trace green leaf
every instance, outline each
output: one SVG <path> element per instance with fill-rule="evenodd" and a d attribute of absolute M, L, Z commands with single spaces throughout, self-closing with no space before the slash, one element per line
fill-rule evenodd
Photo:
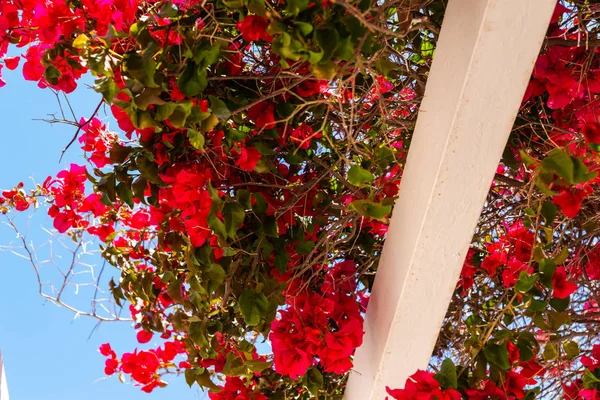
<path fill-rule="evenodd" d="M 392 209 L 391 205 L 384 205 L 367 200 L 355 200 L 348 205 L 348 210 L 355 210 L 364 216 L 380 220 L 383 220 L 387 216 L 388 216 Z"/>
<path fill-rule="evenodd" d="M 311 253 L 315 246 L 315 242 L 313 241 L 306 241 L 296 244 L 294 247 L 297 252 L 301 255 L 307 255 Z"/>
<path fill-rule="evenodd" d="M 457 375 L 456 366 L 450 358 L 446 358 L 442 363 L 440 371 L 434 376 L 436 380 L 440 383 L 443 388 L 449 388 L 456 389 L 458 385 L 457 379 Z"/>
<path fill-rule="evenodd" d="M 534 312 L 538 312 L 543 311 L 546 307 L 546 302 L 536 299 L 532 299 L 530 304 L 527 309 L 530 311 Z"/>
<path fill-rule="evenodd" d="M 307 36 L 312 32 L 314 28 L 312 24 L 307 22 L 297 21 L 293 21 L 293 23 L 301 33 L 303 36 Z"/>
<path fill-rule="evenodd" d="M 190 143 L 195 149 L 202 150 L 204 149 L 205 139 L 203 134 L 193 129 L 189 129 L 187 130 L 188 138 Z"/>
<path fill-rule="evenodd" d="M 381 73 L 384 77 L 388 77 L 390 73 L 391 72 L 397 69 L 398 69 L 398 65 L 394 63 L 388 59 L 381 57 L 383 58 L 378 58 L 376 62 L 376 67 L 377 71 Z"/>
<path fill-rule="evenodd" d="M 136 164 L 138 169 L 144 178 L 152 183 L 159 185 L 163 185 L 164 183 L 160 177 L 155 163 L 149 160 L 143 156 L 139 156 L 136 160 Z"/>
<path fill-rule="evenodd" d="M 190 388 L 191 388 L 196 381 L 195 379 L 195 375 L 194 370 L 190 369 L 186 369 L 184 373 L 186 383 L 187 383 Z"/>
<path fill-rule="evenodd" d="M 155 118 L 158 121 L 163 121 L 167 119 L 172 115 L 176 108 L 177 108 L 178 104 L 173 102 L 168 102 L 166 103 L 158 106 Z"/>
<path fill-rule="evenodd" d="M 600 379 L 594 375 L 591 371 L 586 369 L 586 370 L 583 376 L 583 383 L 584 387 L 588 389 L 597 388 L 599 387 Z"/>
<path fill-rule="evenodd" d="M 116 186 L 116 192 L 119 196 L 120 200 L 127 204 L 129 207 L 133 209 L 134 205 L 133 200 L 133 194 L 131 191 L 123 181 Z"/>
<path fill-rule="evenodd" d="M 291 16 L 295 16 L 299 14 L 301 12 L 308 8 L 309 2 L 309 0 L 286 0 L 286 10 Z"/>
<path fill-rule="evenodd" d="M 206 71 L 201 70 L 196 63 L 190 61 L 186 63 L 186 67 L 179 76 L 177 82 L 178 87 L 183 94 L 190 97 L 198 96 L 207 86 L 208 82 L 206 76 Z"/>
<path fill-rule="evenodd" d="M 541 215 L 544 217 L 546 226 L 552 226 L 554 220 L 557 213 L 557 209 L 555 205 L 550 201 L 546 200 L 542 205 L 541 211 Z"/>
<path fill-rule="evenodd" d="M 421 46 L 421 55 L 424 57 L 429 57 L 429 58 L 433 57 L 435 48 L 434 44 L 432 42 L 425 40 L 423 40 Z"/>
<path fill-rule="evenodd" d="M 577 343 L 573 341 L 570 341 L 568 342 L 563 343 L 563 348 L 565 352 L 569 358 L 574 358 L 580 355 L 580 351 L 579 347 Z"/>
<path fill-rule="evenodd" d="M 245 217 L 245 212 L 244 207 L 237 203 L 226 203 L 223 209 L 222 213 L 225 223 L 225 228 L 229 237 L 235 239 L 237 230 L 241 227 L 244 221 Z"/>
<path fill-rule="evenodd" d="M 223 222 L 217 217 L 216 213 L 212 212 L 208 215 L 207 221 L 208 225 L 220 238 L 225 239 L 227 238 L 227 231 Z"/>
<path fill-rule="evenodd" d="M 201 125 L 200 123 L 202 132 L 207 132 L 213 129 L 218 125 L 219 121 L 218 117 L 213 113 L 206 118 L 206 119 L 202 120 Z"/>
<path fill-rule="evenodd" d="M 324 29 L 318 29 L 314 34 L 314 39 L 315 41 L 323 51 L 323 55 L 318 63 L 324 64 L 331 60 L 335 53 L 335 51 L 340 43 L 340 39 L 339 34 L 336 29 L 330 28 L 326 28 Z"/>
<path fill-rule="evenodd" d="M 264 214 L 268 208 L 268 204 L 265 199 L 263 195 L 259 193 L 253 193 L 252 195 L 255 200 L 255 202 L 253 206 L 252 207 L 253 211 L 257 214 Z"/>
<path fill-rule="evenodd" d="M 245 367 L 250 371 L 254 373 L 260 372 L 266 369 L 270 368 L 273 363 L 271 362 L 265 362 L 257 360 L 250 360 L 245 363 Z"/>
<path fill-rule="evenodd" d="M 525 293 L 529 291 L 533 288 L 539 277 L 537 274 L 529 275 L 527 272 L 523 271 L 520 274 L 519 278 L 515 284 L 515 289 L 522 293 Z"/>
<path fill-rule="evenodd" d="M 73 48 L 82 49 L 86 47 L 90 40 L 85 34 L 79 34 L 72 43 Z"/>
<path fill-rule="evenodd" d="M 134 51 L 129 51 L 123 57 L 123 71 L 147 87 L 156 88 L 160 87 L 154 82 L 154 74 L 157 69 L 157 63 L 150 57 L 144 56 Z"/>
<path fill-rule="evenodd" d="M 287 270 L 287 267 L 290 260 L 290 258 L 287 252 L 288 251 L 280 251 L 282 252 L 278 252 L 275 256 L 275 266 L 278 271 L 282 274 Z"/>
<path fill-rule="evenodd" d="M 166 102 L 159 97 L 162 92 L 161 88 L 145 88 L 142 92 L 134 96 L 133 100 L 135 104 L 138 108 L 142 110 L 146 110 L 149 105 L 162 105 Z"/>
<path fill-rule="evenodd" d="M 353 185 L 359 187 L 364 186 L 364 183 L 374 181 L 375 177 L 372 173 L 365 169 L 356 165 L 352 165 L 349 170 L 347 177 L 348 181 Z"/>
<path fill-rule="evenodd" d="M 586 182 L 595 178 L 599 174 L 596 172 L 590 172 L 587 166 L 583 162 L 582 160 L 578 158 L 572 157 L 573 164 L 574 168 L 574 173 L 573 177 L 574 181 L 573 183 L 581 183 Z"/>
<path fill-rule="evenodd" d="M 305 385 L 311 394 L 317 398 L 319 394 L 319 390 L 323 387 L 324 383 L 323 374 L 315 367 L 313 367 L 307 371 L 306 377 L 306 381 Z"/>
<path fill-rule="evenodd" d="M 563 299 L 556 298 L 552 298 L 549 302 L 549 305 L 556 310 L 556 311 L 561 312 L 565 311 L 569 306 L 570 302 L 570 296 L 567 297 Z"/>
<path fill-rule="evenodd" d="M 213 392 L 215 393 L 221 391 L 222 389 L 213 382 L 212 382 L 210 373 L 208 371 L 204 370 L 204 372 L 195 376 L 196 381 L 200 386 L 208 388 Z"/>
<path fill-rule="evenodd" d="M 525 152 L 523 150 L 519 150 L 521 159 L 525 165 L 529 167 L 533 166 L 537 164 L 537 161 L 535 160 Z"/>
<path fill-rule="evenodd" d="M 544 286 L 548 288 L 552 288 L 552 278 L 556 270 L 557 266 L 555 262 L 549 259 L 542 259 L 539 266 L 540 276 L 540 280 L 544 285 Z"/>
<path fill-rule="evenodd" d="M 253 289 L 247 288 L 241 295 L 239 299 L 240 309 L 246 323 L 251 326 L 255 326 L 260 324 L 262 318 L 265 317 L 269 310 L 269 301 L 263 293 L 256 293 Z"/>
<path fill-rule="evenodd" d="M 184 128 L 187 119 L 192 111 L 193 104 L 187 100 L 186 102 L 182 102 L 177 104 L 177 106 L 170 116 L 169 119 L 172 125 L 178 128 Z"/>
<path fill-rule="evenodd" d="M 558 356 L 558 350 L 556 345 L 552 343 L 548 343 L 545 347 L 543 354 L 543 358 L 547 361 L 556 359 Z"/>
<path fill-rule="evenodd" d="M 570 156 L 564 151 L 560 149 L 554 149 L 542 162 L 542 168 L 547 170 L 551 170 L 571 184 L 574 183 L 574 165 L 572 160 Z"/>
<path fill-rule="evenodd" d="M 194 321 L 190 323 L 188 330 L 188 334 L 189 338 L 193 340 L 193 342 L 201 348 L 206 348 L 211 347 L 206 336 L 204 325 L 201 321 Z"/>
<path fill-rule="evenodd" d="M 208 96 L 210 103 L 210 107 L 212 111 L 219 119 L 223 120 L 227 120 L 231 116 L 231 112 L 223 101 L 211 95 Z"/>
<path fill-rule="evenodd" d="M 110 150 L 110 158 L 112 162 L 120 164 L 124 162 L 133 150 L 132 148 L 127 146 L 123 146 L 116 141 L 112 146 Z"/>
<path fill-rule="evenodd" d="M 564 246 L 561 250 L 561 251 L 557 256 L 553 258 L 553 262 L 557 265 L 560 265 L 564 263 L 567 259 L 569 255 L 569 251 L 567 246 Z"/>
<path fill-rule="evenodd" d="M 113 101 L 114 97 L 119 91 L 118 85 L 116 83 L 113 78 L 106 76 L 96 79 L 94 86 L 95 91 L 102 94 L 105 101 L 110 104 Z"/>
<path fill-rule="evenodd" d="M 535 355 L 533 351 L 534 346 L 533 345 L 529 340 L 519 339 L 518 339 L 516 344 L 518 349 L 519 349 L 519 358 L 521 362 L 527 362 L 532 359 Z"/>
<path fill-rule="evenodd" d="M 509 356 L 506 346 L 492 343 L 488 343 L 484 350 L 484 354 L 486 358 L 491 365 L 495 366 L 500 369 L 505 371 L 510 369 Z"/>
<path fill-rule="evenodd" d="M 206 271 L 209 281 L 207 288 L 208 293 L 210 295 L 219 287 L 223 284 L 226 273 L 221 265 L 217 264 L 212 264 L 210 268 Z"/>

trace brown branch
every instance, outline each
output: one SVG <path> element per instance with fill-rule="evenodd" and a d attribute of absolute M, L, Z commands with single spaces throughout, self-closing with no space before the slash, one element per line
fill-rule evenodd
<path fill-rule="evenodd" d="M 100 108 L 104 101 L 103 99 L 102 99 L 97 106 L 92 114 L 89 119 L 87 119 L 82 125 L 81 123 L 70 141 L 66 146 L 61 152 L 61 155 L 59 159 L 59 162 L 61 162 L 64 155 L 64 154 L 70 146 L 74 143 L 78 136 L 81 129 L 93 119 L 99 111 Z"/>
<path fill-rule="evenodd" d="M 558 46 L 563 47 L 583 47 L 590 48 L 590 47 L 594 48 L 600 46 L 600 39 L 593 39 L 581 40 L 554 38 L 547 38 L 544 43 L 546 47 Z"/>

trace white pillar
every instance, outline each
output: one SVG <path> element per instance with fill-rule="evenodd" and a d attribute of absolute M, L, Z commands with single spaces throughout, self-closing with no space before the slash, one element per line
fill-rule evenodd
<path fill-rule="evenodd" d="M 0 351 L 0 400 L 9 400 L 9 397 L 7 385 L 2 356 L 2 354 Z"/>
<path fill-rule="evenodd" d="M 344 400 L 382 400 L 386 398 L 385 387 L 402 388 L 408 376 L 427 366 L 494 174 L 513 124 L 557 0 L 450 0 L 417 122 L 400 188 L 400 195 L 395 207 L 366 315 L 364 343 L 357 351 L 345 394 Z"/>

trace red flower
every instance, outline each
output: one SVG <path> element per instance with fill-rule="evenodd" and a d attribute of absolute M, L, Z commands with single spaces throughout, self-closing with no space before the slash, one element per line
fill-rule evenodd
<path fill-rule="evenodd" d="M 244 18 L 244 20 L 237 23 L 237 27 L 240 31 L 245 41 L 250 42 L 260 40 L 258 39 L 268 42 L 273 42 L 273 37 L 266 32 L 269 22 L 266 18 L 254 15 L 249 15 Z"/>
<path fill-rule="evenodd" d="M 577 285 L 567 280 L 567 275 L 564 266 L 559 266 L 556 270 L 554 274 L 552 279 L 553 291 L 553 297 L 561 299 L 567 298 L 569 296 L 577 289 Z"/>
<path fill-rule="evenodd" d="M 264 101 L 249 108 L 248 113 L 249 118 L 254 121 L 257 128 L 271 129 L 275 127 L 276 120 L 274 115 L 275 107 L 273 104 Z"/>
<path fill-rule="evenodd" d="M 291 131 L 290 138 L 292 142 L 296 143 L 299 148 L 304 149 L 309 149 L 310 145 L 313 138 L 319 138 L 322 136 L 321 133 L 314 133 L 313 129 L 309 125 L 302 123 L 301 125 Z"/>
<path fill-rule="evenodd" d="M 600 124 L 596 122 L 587 122 L 583 127 L 582 131 L 587 143 L 592 144 L 600 144 Z"/>
<path fill-rule="evenodd" d="M 147 343 L 152 339 L 153 335 L 153 333 L 152 332 L 148 332 L 142 329 L 137 333 L 136 337 L 138 341 L 138 342 L 142 344 Z"/>
<path fill-rule="evenodd" d="M 4 58 L 4 60 L 6 67 L 10 70 L 15 70 L 17 67 L 19 63 L 20 59 L 20 57 L 16 56 L 14 57 L 8 57 Z"/>
<path fill-rule="evenodd" d="M 107 357 L 116 357 L 116 355 L 114 351 L 112 349 L 109 343 L 104 343 L 106 344 L 102 344 L 99 348 L 100 353 L 104 356 Z"/>
<path fill-rule="evenodd" d="M 241 148 L 241 152 L 239 157 L 235 164 L 237 166 L 246 171 L 253 171 L 256 166 L 257 162 L 261 159 L 261 154 L 257 149 L 253 147 L 247 148 Z"/>
<path fill-rule="evenodd" d="M 520 261 L 515 258 L 513 258 L 508 262 L 507 266 L 502 273 L 502 281 L 505 287 L 512 287 L 516 282 L 519 278 L 521 272 L 533 273 L 533 269 L 526 264 Z"/>
<path fill-rule="evenodd" d="M 105 361 L 105 367 L 104 371 L 106 375 L 111 375 L 115 373 L 118 367 L 118 360 L 115 358 L 110 358 Z"/>
<path fill-rule="evenodd" d="M 575 218 L 581 207 L 581 203 L 586 196 L 592 193 L 592 189 L 586 185 L 580 188 L 566 188 L 561 190 L 559 194 L 553 198 L 553 203 L 559 206 L 564 215 L 570 218 Z"/>
<path fill-rule="evenodd" d="M 582 356 L 580 360 L 582 365 L 589 369 L 592 373 L 593 372 L 600 366 L 600 345 L 594 345 L 592 350 L 591 357 L 587 356 Z"/>
<path fill-rule="evenodd" d="M 431 373 L 419 369 L 418 371 L 407 379 L 404 389 L 397 389 L 393 390 L 386 387 L 387 392 L 396 400 L 414 400 L 419 399 L 428 400 L 432 399 L 443 400 L 461 400 L 462 396 L 459 392 L 453 389 L 442 390 L 438 381 L 434 379 Z"/>
<path fill-rule="evenodd" d="M 497 268 L 507 263 L 507 256 L 504 252 L 496 251 L 489 256 L 484 259 L 481 264 L 481 268 L 487 271 L 490 276 L 492 277 L 495 275 Z"/>

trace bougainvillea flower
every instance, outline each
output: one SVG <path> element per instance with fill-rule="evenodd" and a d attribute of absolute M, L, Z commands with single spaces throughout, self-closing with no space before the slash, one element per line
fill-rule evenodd
<path fill-rule="evenodd" d="M 242 21 L 238 22 L 236 26 L 240 31 L 244 39 L 249 42 L 260 40 L 268 42 L 273 42 L 273 37 L 266 32 L 269 22 L 266 18 L 254 15 L 246 15 Z"/>
<path fill-rule="evenodd" d="M 552 279 L 553 293 L 552 292 L 553 297 L 561 299 L 567 298 L 570 295 L 577 290 L 577 285 L 574 283 L 567 280 L 567 275 L 564 266 L 559 266 L 556 270 L 554 274 Z"/>
<path fill-rule="evenodd" d="M 582 203 L 586 196 L 592 193 L 592 189 L 587 184 L 581 187 L 565 188 L 560 190 L 559 194 L 552 199 L 553 203 L 559 206 L 564 215 L 570 218 L 575 218 L 579 211 Z"/>

